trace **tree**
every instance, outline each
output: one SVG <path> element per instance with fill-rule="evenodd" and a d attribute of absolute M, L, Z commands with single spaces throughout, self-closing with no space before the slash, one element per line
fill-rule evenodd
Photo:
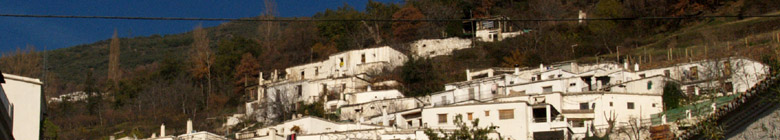
<path fill-rule="evenodd" d="M 259 64 L 256 58 L 250 53 L 245 53 L 242 57 L 241 61 L 238 66 L 236 66 L 235 70 L 234 79 L 237 80 L 233 83 L 239 88 L 235 88 L 234 91 L 236 93 L 241 93 L 247 85 L 257 80 L 251 76 L 259 72 L 259 68 L 260 68 Z"/>
<path fill-rule="evenodd" d="M 335 53 L 338 52 L 337 48 L 332 44 L 334 43 L 321 44 L 323 43 L 316 43 L 313 47 L 312 45 L 312 50 L 315 56 L 313 56 L 314 58 L 321 59 L 327 59 L 329 56 L 330 55 Z"/>
<path fill-rule="evenodd" d="M 663 100 L 663 104 L 664 110 L 668 110 L 680 107 L 682 99 L 684 99 L 684 95 L 680 88 L 680 86 L 675 82 L 666 82 L 663 88 L 663 94 L 662 96 Z"/>
<path fill-rule="evenodd" d="M 207 103 L 212 90 L 211 85 L 212 78 L 211 76 L 212 70 L 212 66 L 214 59 L 211 49 L 209 47 L 209 42 L 206 31 L 199 24 L 193 32 L 193 36 L 194 42 L 192 43 L 192 47 L 190 51 L 190 61 L 192 64 L 190 71 L 194 79 L 206 79 L 207 81 L 206 85 L 207 89 L 203 94 Z M 205 107 L 208 108 L 208 102 Z M 205 86 L 201 86 L 202 90 Z"/>
<path fill-rule="evenodd" d="M 522 55 L 519 49 L 514 49 L 516 50 L 512 51 L 510 56 L 507 56 L 503 57 L 503 59 L 502 66 L 507 67 L 514 67 L 515 65 L 522 66 L 526 66 L 525 62 L 524 64 L 525 58 L 524 60 L 524 55 Z"/>
<path fill-rule="evenodd" d="M 23 50 L 17 47 L 16 51 L 9 53 L 4 53 L 0 59 L 0 70 L 5 73 L 17 74 L 17 75 L 29 77 L 40 77 L 42 73 L 42 66 L 41 61 L 42 59 L 40 53 L 35 51 L 35 47 L 30 45 L 29 45 Z"/>
<path fill-rule="evenodd" d="M 410 96 L 414 97 L 427 95 L 434 92 L 441 91 L 444 83 L 441 79 L 439 75 L 434 69 L 433 65 L 430 59 L 425 58 L 419 59 L 411 57 L 408 57 L 408 61 L 401 67 L 401 77 L 404 84 L 403 89 L 405 96 Z"/>
<path fill-rule="evenodd" d="M 112 81 L 110 82 L 116 83 L 118 82 L 121 76 L 121 72 L 119 66 L 120 44 L 119 40 L 117 36 L 117 31 L 115 30 L 114 34 L 111 40 L 109 47 L 110 51 L 109 56 L 109 58 L 108 79 Z"/>
<path fill-rule="evenodd" d="M 418 29 L 422 27 L 425 23 L 418 21 L 404 21 L 400 22 L 394 22 L 392 25 L 393 30 L 393 34 L 395 38 L 395 40 L 403 42 L 413 41 L 414 40 L 419 39 L 417 36 Z M 420 10 L 412 6 L 408 5 L 392 15 L 394 20 L 418 20 L 426 18 L 420 11 Z"/>
<path fill-rule="evenodd" d="M 462 117 L 463 116 L 459 114 L 455 116 L 454 123 L 458 129 L 455 130 L 451 133 L 444 132 L 444 130 L 439 129 L 438 133 L 433 130 L 429 128 L 425 128 L 424 132 L 428 137 L 429 139 L 434 140 L 464 140 L 468 139 L 477 140 L 485 140 L 489 139 L 488 134 L 493 133 L 498 133 L 495 130 L 499 127 L 491 125 L 484 128 L 479 128 L 479 120 L 478 118 L 471 122 L 471 126 L 467 125 L 467 123 L 463 121 Z"/>
<path fill-rule="evenodd" d="M 618 24 L 611 20 L 599 20 L 597 21 L 590 21 L 587 27 L 595 34 L 600 38 L 604 46 L 608 50 L 612 53 L 612 50 L 609 44 L 611 42 L 617 42 L 615 40 L 619 40 L 619 35 L 615 35 L 616 31 Z M 600 18 L 618 18 L 622 17 L 625 11 L 621 4 L 616 0 L 602 0 L 597 3 L 595 12 L 593 17 Z"/>

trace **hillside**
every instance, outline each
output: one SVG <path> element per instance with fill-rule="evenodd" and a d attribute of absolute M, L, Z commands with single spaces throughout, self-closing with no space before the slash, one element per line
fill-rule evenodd
<path fill-rule="evenodd" d="M 408 51 L 407 43 L 420 39 L 432 39 L 454 37 L 464 37 L 462 21 L 448 22 L 398 23 L 374 22 L 227 22 L 215 27 L 206 27 L 208 45 L 214 57 L 207 77 L 195 72 L 192 60 L 193 32 L 130 38 L 120 38 L 120 67 L 123 77 L 115 83 L 107 79 L 110 39 L 46 52 L 47 69 L 43 72 L 20 74 L 33 77 L 46 73 L 45 94 L 50 97 L 77 91 L 92 91 L 106 93 L 107 97 L 96 96 L 85 101 L 49 104 L 45 137 L 53 139 L 100 139 L 112 134 L 120 136 L 127 135 L 149 136 L 163 123 L 172 128 L 182 128 L 187 118 L 197 122 L 194 129 L 215 132 L 230 132 L 221 127 L 225 116 L 240 112 L 246 99 L 243 94 L 244 84 L 251 84 L 259 71 L 268 73 L 274 70 L 320 60 L 333 53 L 370 47 L 389 45 L 403 52 Z M 497 42 L 477 42 L 473 48 L 456 51 L 451 56 L 441 56 L 423 62 L 428 63 L 425 73 L 439 78 L 420 82 L 441 86 L 424 88 L 443 88 L 443 83 L 464 80 L 464 70 L 492 67 L 510 67 L 514 64 L 533 67 L 539 64 L 570 60 L 586 62 L 627 60 L 642 63 L 643 69 L 696 59 L 724 56 L 732 53 L 757 59 L 773 55 L 774 37 L 780 30 L 780 18 L 723 18 L 719 19 L 594 21 L 581 24 L 576 22 L 512 22 L 513 28 L 532 30 L 527 34 Z M 607 0 L 597 1 L 557 1 L 535 0 L 527 1 L 505 0 L 488 1 L 482 0 L 452 1 L 420 0 L 402 4 L 370 2 L 364 12 L 347 6 L 326 10 L 308 18 L 327 19 L 465 19 L 507 15 L 510 19 L 563 18 L 575 17 L 579 10 L 585 11 L 591 17 L 674 16 L 719 15 L 759 15 L 771 12 L 780 6 L 780 2 L 752 0 L 739 0 L 680 3 L 673 1 L 648 2 Z M 40 51 L 0 58 L 2 72 L 19 73 L 41 69 L 40 59 L 15 59 L 24 56 L 40 57 Z M 404 81 L 401 71 L 394 71 L 376 78 Z M 13 71 L 9 64 L 28 63 L 33 64 Z M 674 59 L 666 59 L 668 49 L 673 49 Z M 684 57 L 686 49 L 693 52 L 688 58 Z M 256 18 L 270 19 L 275 17 L 261 16 Z M 185 130 L 174 130 L 170 133 L 181 133 Z"/>

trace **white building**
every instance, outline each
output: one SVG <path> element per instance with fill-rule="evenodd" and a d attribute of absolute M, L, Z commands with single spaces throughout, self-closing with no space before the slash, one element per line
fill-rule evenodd
<path fill-rule="evenodd" d="M 468 21 L 463 24 L 467 27 L 463 29 L 465 33 L 469 34 L 473 33 L 475 37 L 478 41 L 488 42 L 499 41 L 504 39 L 514 37 L 520 35 L 524 33 L 523 31 L 515 31 L 519 30 L 510 25 L 512 23 L 505 21 L 500 20 L 508 20 L 508 17 L 498 16 L 494 17 L 478 19 L 474 19 L 478 21 Z M 472 30 L 477 30 L 474 32 Z"/>
<path fill-rule="evenodd" d="M 38 79 L 31 78 L 8 74 L 3 73 L 5 83 L 2 83 L 2 88 L 5 94 L 8 98 L 8 101 L 2 101 L 9 106 L 4 106 L 9 112 L 11 114 L 13 135 L 15 139 L 23 140 L 32 139 L 41 139 L 41 125 L 43 121 L 43 116 L 45 108 L 42 87 L 42 82 Z"/>
<path fill-rule="evenodd" d="M 436 56 L 447 55 L 451 55 L 453 51 L 458 50 L 470 48 L 473 42 L 469 39 L 463 39 L 455 37 L 450 38 L 442 39 L 430 39 L 418 40 L 411 44 L 411 51 L 414 57 L 418 57 L 431 58 Z"/>
<path fill-rule="evenodd" d="M 521 140 L 528 139 L 564 139 L 570 136 L 571 130 L 564 117 L 560 116 L 560 111 L 549 104 L 542 103 L 534 104 L 530 104 L 524 101 L 512 101 L 510 102 L 494 102 L 465 104 L 425 108 L 422 114 L 423 125 L 429 128 L 447 130 L 460 129 L 454 124 L 456 116 L 461 115 L 462 121 L 470 126 L 471 122 L 478 119 L 480 128 L 484 128 L 492 125 L 499 126 L 496 130 L 503 139 L 517 139 Z"/>
<path fill-rule="evenodd" d="M 386 127 L 374 125 L 355 123 L 345 123 L 335 122 L 315 117 L 301 117 L 303 118 L 292 119 L 276 125 L 255 130 L 236 134 L 236 139 L 267 140 L 283 140 L 290 137 L 302 140 L 325 140 L 348 139 L 376 139 L 380 137 L 380 135 L 384 133 Z"/>

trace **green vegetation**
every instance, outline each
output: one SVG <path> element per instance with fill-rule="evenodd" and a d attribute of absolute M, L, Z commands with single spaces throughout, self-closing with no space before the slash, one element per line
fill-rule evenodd
<path fill-rule="evenodd" d="M 684 93 L 681 91 L 681 87 L 675 82 L 666 82 L 663 88 L 663 94 L 662 96 L 663 100 L 663 104 L 664 110 L 668 110 L 677 108 L 681 106 L 682 105 L 682 101 L 685 97 Z"/>
<path fill-rule="evenodd" d="M 464 140 L 468 139 L 477 140 L 489 140 L 489 133 L 499 133 L 495 131 L 498 127 L 491 125 L 484 128 L 479 128 L 479 118 L 472 120 L 470 127 L 466 122 L 463 121 L 463 116 L 459 114 L 455 116 L 454 123 L 458 129 L 457 129 L 450 133 L 443 130 L 438 130 L 438 132 L 434 130 L 429 128 L 425 128 L 424 132 L 428 137 L 429 139 L 434 140 Z"/>
<path fill-rule="evenodd" d="M 196 122 L 196 130 L 215 131 L 223 120 L 213 118 L 239 112 L 243 101 L 244 83 L 256 82 L 256 73 L 276 70 L 324 59 L 330 54 L 356 49 L 388 45 L 406 54 L 409 49 L 405 43 L 416 40 L 451 37 L 471 37 L 462 31 L 470 31 L 468 24 L 460 21 L 420 22 L 397 24 L 386 22 L 283 22 L 268 24 L 261 22 L 228 22 L 218 26 L 205 28 L 205 47 L 213 53 L 213 64 L 206 73 L 193 74 L 192 49 L 196 40 L 192 32 L 178 34 L 128 38 L 119 38 L 119 73 L 118 86 L 113 87 L 108 84 L 109 49 L 110 41 L 106 40 L 46 52 L 46 69 L 43 71 L 43 54 L 32 47 L 4 55 L 0 59 L 0 71 L 43 79 L 45 96 L 50 97 L 80 91 L 90 91 L 107 94 L 79 102 L 52 103 L 48 105 L 49 123 L 59 127 L 59 131 L 45 133 L 49 138 L 70 139 L 95 139 L 123 131 L 123 135 L 148 136 L 164 123 L 171 128 L 182 128 L 188 118 Z M 405 66 L 386 75 L 380 75 L 376 78 L 402 81 L 404 94 L 411 96 L 421 96 L 442 90 L 444 83 L 464 80 L 465 69 L 477 70 L 490 67 L 518 65 L 532 67 L 540 64 L 574 59 L 583 62 L 630 60 L 641 64 L 643 69 L 658 66 L 710 57 L 740 55 L 752 58 L 765 57 L 768 62 L 777 60 L 776 42 L 780 18 L 720 18 L 714 19 L 588 21 L 581 24 L 577 22 L 507 22 L 515 31 L 525 29 L 531 32 L 499 42 L 475 42 L 472 48 L 455 51 L 453 55 L 424 59 L 410 59 Z M 347 5 L 323 11 L 311 17 L 295 17 L 305 19 L 463 19 L 506 16 L 510 19 L 543 19 L 574 18 L 579 10 L 585 11 L 591 17 L 691 16 L 708 15 L 748 15 L 779 14 L 780 2 L 760 0 L 693 1 L 688 0 L 634 1 L 604 0 L 600 1 L 498 0 L 420 0 L 401 3 L 385 3 L 369 1 L 364 12 Z M 299 111 L 316 116 L 332 116 L 321 112 L 317 104 L 312 104 Z M 268 11 L 260 18 L 293 19 L 273 17 L 274 11 Z M 696 51 L 687 56 L 685 50 L 709 50 L 704 52 Z M 681 101 L 665 100 L 669 107 Z M 172 130 L 175 135 L 184 130 Z"/>

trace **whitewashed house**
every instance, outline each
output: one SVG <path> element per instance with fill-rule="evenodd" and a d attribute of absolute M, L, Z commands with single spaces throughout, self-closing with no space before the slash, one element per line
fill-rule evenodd
<path fill-rule="evenodd" d="M 4 93 L 7 97 L 7 101 L 3 100 L 4 106 L 3 108 L 7 109 L 11 116 L 12 122 L 13 137 L 18 140 L 29 139 L 40 139 L 41 133 L 41 125 L 44 118 L 45 104 L 43 96 L 42 87 L 43 83 L 38 79 L 2 73 L 5 82 L 1 84 Z"/>
<path fill-rule="evenodd" d="M 410 45 L 414 57 L 430 58 L 438 56 L 447 55 L 451 55 L 453 51 L 470 48 L 473 42 L 469 39 L 465 39 L 454 37 L 450 38 L 442 39 L 425 39 L 416 41 Z"/>

